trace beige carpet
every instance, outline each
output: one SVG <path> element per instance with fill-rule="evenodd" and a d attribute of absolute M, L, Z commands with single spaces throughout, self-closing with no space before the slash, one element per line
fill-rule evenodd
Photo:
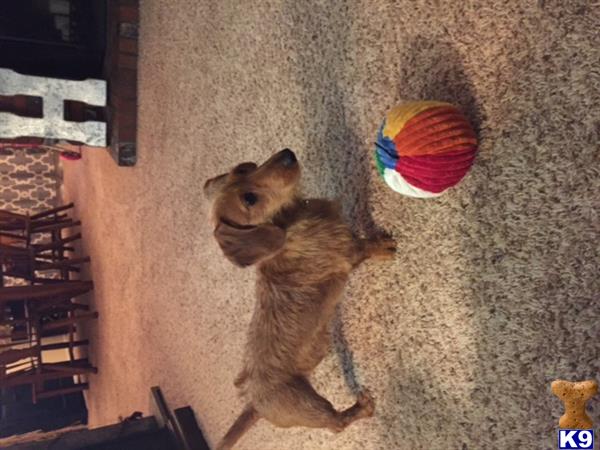
<path fill-rule="evenodd" d="M 239 365 L 252 305 L 253 270 L 236 269 L 223 258 L 213 240 L 201 188 L 204 180 L 243 160 L 262 160 L 285 145 L 297 151 L 304 168 L 304 183 L 307 194 L 340 198 L 357 231 L 381 228 L 394 234 L 400 249 L 397 259 L 386 267 L 369 262 L 356 273 L 348 287 L 337 332 L 339 344 L 314 375 L 316 387 L 339 408 L 352 404 L 351 388 L 356 382 L 369 387 L 377 398 L 376 418 L 355 424 L 339 435 L 308 429 L 279 430 L 262 421 L 240 441 L 240 450 L 366 450 L 556 448 L 555 426 L 562 412 L 560 402 L 550 394 L 549 382 L 558 377 L 570 379 L 600 378 L 600 281 L 600 196 L 600 3 L 580 0 L 441 2 L 434 0 L 295 1 L 142 1 L 139 162 L 134 169 L 118 168 L 104 151 L 88 152 L 80 163 L 67 163 L 65 195 L 77 202 L 96 285 L 95 303 L 102 316 L 93 330 L 93 357 L 100 369 L 89 395 L 91 424 L 111 423 L 137 409 L 147 410 L 150 385 L 160 384 L 173 407 L 191 403 L 211 443 L 223 434 L 242 407 L 232 384 Z M 371 158 L 375 133 L 388 107 L 407 99 L 442 99 L 461 105 L 480 132 L 482 150 L 471 173 L 460 186 L 438 200 L 414 200 L 394 194 L 378 177 Z M 600 397 L 591 402 L 593 418 L 600 424 Z"/>

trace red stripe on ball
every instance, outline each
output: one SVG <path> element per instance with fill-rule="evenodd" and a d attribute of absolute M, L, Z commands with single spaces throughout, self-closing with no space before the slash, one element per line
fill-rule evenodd
<path fill-rule="evenodd" d="M 476 146 L 470 146 L 453 153 L 436 156 L 429 155 L 425 156 L 405 157 L 400 157 L 396 169 L 409 183 L 428 192 L 437 193 L 441 192 L 457 184 L 468 172 L 474 161 L 476 153 Z"/>
<path fill-rule="evenodd" d="M 429 109 L 418 114 L 407 122 L 405 126 L 393 139 L 399 156 L 435 155 L 453 151 L 456 147 L 467 145 L 475 145 L 477 141 L 475 134 L 465 117 L 458 109 L 452 106 L 442 106 Z"/>

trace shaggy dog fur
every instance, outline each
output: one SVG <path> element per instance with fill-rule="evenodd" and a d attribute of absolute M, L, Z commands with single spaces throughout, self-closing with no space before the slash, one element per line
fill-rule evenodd
<path fill-rule="evenodd" d="M 388 259 L 394 257 L 395 243 L 389 239 L 356 239 L 343 220 L 338 207 L 330 201 L 319 199 L 301 199 L 297 193 L 300 170 L 294 153 L 287 149 L 276 154 L 260 167 L 252 163 L 240 164 L 229 173 L 210 179 L 205 186 L 205 193 L 213 202 L 214 234 L 226 257 L 239 266 L 257 265 L 258 271 L 256 293 L 257 301 L 250 327 L 244 367 L 235 382 L 247 400 L 247 406 L 217 448 L 230 449 L 246 430 L 261 417 L 280 427 L 300 426 L 328 428 L 339 432 L 356 419 L 372 416 L 375 404 L 366 390 L 360 393 L 355 404 L 347 410 L 337 411 L 330 402 L 316 392 L 308 380 L 309 375 L 327 353 L 330 341 L 329 326 L 350 271 L 368 257 Z"/>

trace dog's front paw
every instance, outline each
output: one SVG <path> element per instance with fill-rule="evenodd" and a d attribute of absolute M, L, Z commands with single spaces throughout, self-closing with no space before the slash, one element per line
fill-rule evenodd
<path fill-rule="evenodd" d="M 395 240 L 391 238 L 380 238 L 373 241 L 370 246 L 370 253 L 372 257 L 377 259 L 384 260 L 393 260 L 396 254 L 397 244 Z"/>
<path fill-rule="evenodd" d="M 375 402 L 372 395 L 368 389 L 364 389 L 357 395 L 357 403 L 361 409 L 361 417 L 373 417 L 375 410 Z"/>

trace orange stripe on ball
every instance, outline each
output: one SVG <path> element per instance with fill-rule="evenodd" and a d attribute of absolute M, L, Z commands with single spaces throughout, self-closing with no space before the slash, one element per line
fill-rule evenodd
<path fill-rule="evenodd" d="M 450 111 L 448 112 L 442 112 L 438 114 L 424 118 L 416 117 L 411 124 L 407 124 L 403 129 L 398 135 L 400 135 L 404 133 L 409 134 L 433 126 L 449 121 L 460 122 L 462 123 L 467 121 L 461 113 L 457 111 Z M 414 120 L 415 119 L 420 119 L 418 120 Z"/>
<path fill-rule="evenodd" d="M 455 107 L 445 105 L 433 107 L 419 113 L 409 120 L 398 134 L 393 138 L 398 154 L 402 156 L 436 155 L 454 150 L 453 146 L 475 145 L 477 143 L 475 135 L 464 115 Z"/>
<path fill-rule="evenodd" d="M 410 154 L 411 150 L 420 147 L 422 143 L 430 142 L 434 140 L 444 132 L 448 132 L 454 130 L 465 129 L 464 122 L 453 120 L 445 120 L 431 125 L 422 127 L 413 131 L 409 130 L 407 133 L 401 132 L 394 140 L 397 151 L 400 155 L 406 155 Z"/>
<path fill-rule="evenodd" d="M 428 135 L 421 140 L 409 146 L 402 145 L 395 141 L 397 146 L 398 153 L 402 156 L 433 155 L 441 154 L 447 152 L 453 151 L 457 147 L 461 147 L 467 144 L 475 145 L 477 141 L 475 134 L 470 128 L 464 125 L 461 125 L 454 128 Z"/>
<path fill-rule="evenodd" d="M 455 107 L 451 105 L 445 106 L 438 106 L 432 107 L 415 115 L 415 116 L 408 120 L 403 128 L 403 129 L 407 129 L 422 121 L 439 115 L 448 114 L 458 114 L 462 116 L 462 113 Z"/>

